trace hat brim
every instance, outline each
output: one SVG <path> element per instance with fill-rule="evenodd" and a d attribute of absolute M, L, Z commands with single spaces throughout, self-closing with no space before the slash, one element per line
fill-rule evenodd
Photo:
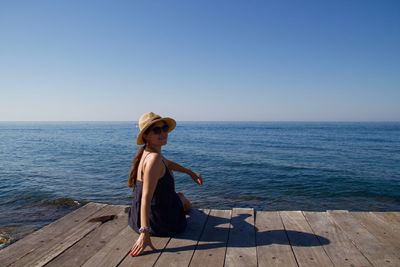
<path fill-rule="evenodd" d="M 163 118 L 160 118 L 153 121 L 141 130 L 137 136 L 137 137 L 136 141 L 137 145 L 141 145 L 145 144 L 143 140 L 143 135 L 147 129 L 149 129 L 151 126 L 160 121 L 164 121 L 169 127 L 168 133 L 175 129 L 176 125 L 176 121 L 174 119 L 167 117 Z"/>

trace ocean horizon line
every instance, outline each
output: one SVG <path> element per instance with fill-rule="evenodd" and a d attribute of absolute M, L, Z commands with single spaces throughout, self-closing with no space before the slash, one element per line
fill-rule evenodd
<path fill-rule="evenodd" d="M 182 123 L 400 123 L 400 120 L 176 120 Z M 5 120 L 1 121 L 0 119 L 0 123 L 131 123 L 135 123 L 135 120 Z"/>

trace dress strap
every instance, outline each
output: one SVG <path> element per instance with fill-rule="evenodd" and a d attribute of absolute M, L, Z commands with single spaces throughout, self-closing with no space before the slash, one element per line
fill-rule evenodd
<path fill-rule="evenodd" d="M 166 169 L 170 174 L 172 177 L 173 175 L 167 164 L 164 159 L 163 157 L 162 162 L 163 162 Z"/>

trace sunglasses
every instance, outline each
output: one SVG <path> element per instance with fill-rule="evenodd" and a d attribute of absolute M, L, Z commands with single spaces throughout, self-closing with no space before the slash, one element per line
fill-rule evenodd
<path fill-rule="evenodd" d="M 154 134 L 158 135 L 162 133 L 161 132 L 167 133 L 169 130 L 169 126 L 166 124 L 162 126 L 157 126 L 153 127 L 148 131 L 150 131 Z"/>

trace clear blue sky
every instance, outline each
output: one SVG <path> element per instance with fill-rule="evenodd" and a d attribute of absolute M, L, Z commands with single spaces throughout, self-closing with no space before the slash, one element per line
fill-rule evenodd
<path fill-rule="evenodd" d="M 36 1 L 0 0 L 0 121 L 80 121 L 134 121 L 144 112 L 150 111 L 174 117 L 179 120 L 336 121 L 400 121 L 400 0 L 371 1 L 364 0 L 322 1 L 255 1 L 251 0 L 209 1 Z"/>

